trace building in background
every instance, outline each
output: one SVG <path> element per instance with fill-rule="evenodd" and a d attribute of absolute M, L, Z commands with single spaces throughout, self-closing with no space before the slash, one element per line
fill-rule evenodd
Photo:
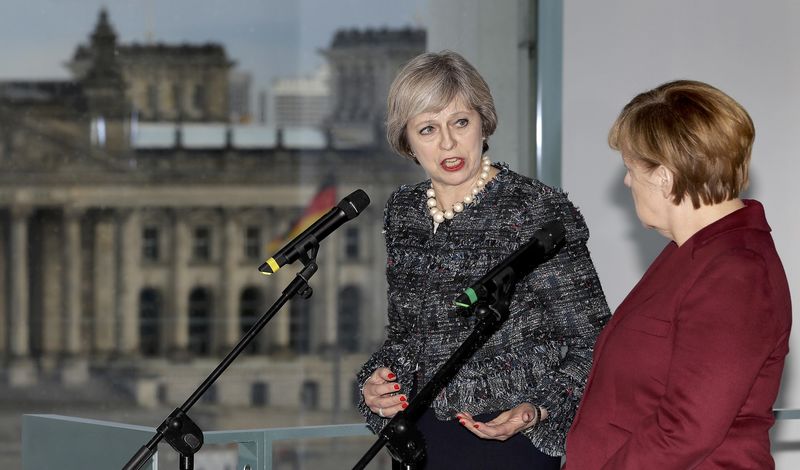
<path fill-rule="evenodd" d="M 390 85 L 398 69 L 412 57 L 424 51 L 426 46 L 426 34 L 424 30 L 407 28 L 398 30 L 378 29 L 354 30 L 343 30 L 336 33 L 329 48 L 323 52 L 331 68 L 332 111 L 328 121 L 332 139 L 339 148 L 349 147 L 356 148 L 376 145 L 385 140 L 383 123 L 385 119 L 387 97 Z"/>
<path fill-rule="evenodd" d="M 252 77 L 250 73 L 239 71 L 231 71 L 229 78 L 229 122 L 246 124 L 252 122 L 253 118 L 251 102 L 251 89 Z"/>
<path fill-rule="evenodd" d="M 284 78 L 276 80 L 270 88 L 270 94 L 273 112 L 268 114 L 273 117 L 273 124 L 279 128 L 294 127 L 309 127 L 322 128 L 330 114 L 330 103 L 331 99 L 330 86 L 330 67 L 324 63 L 312 76 L 296 78 Z"/>
<path fill-rule="evenodd" d="M 268 279 L 257 272 L 267 242 L 285 232 L 324 183 L 334 178 L 339 198 L 360 187 L 371 196 L 372 206 L 323 242 L 318 258 L 320 270 L 312 281 L 314 295 L 307 301 L 295 299 L 269 323 L 255 342 L 208 395 L 207 400 L 218 404 L 295 407 L 310 409 L 353 408 L 354 371 L 383 337 L 385 294 L 382 218 L 384 201 L 397 185 L 420 180 L 420 170 L 391 154 L 380 135 L 388 85 L 398 66 L 425 49 L 424 30 L 347 31 L 337 34 L 326 54 L 331 71 L 331 114 L 325 118 L 320 110 L 290 118 L 290 106 L 284 112 L 286 129 L 229 124 L 232 110 L 239 120 L 249 112 L 227 90 L 243 81 L 231 76 L 232 63 L 222 45 L 120 45 L 106 12 L 102 11 L 88 45 L 79 45 L 69 65 L 75 77 L 70 81 L 0 82 L 0 355 L 6 365 L 1 387 L 24 391 L 93 388 L 105 382 L 130 401 L 145 405 L 181 403 L 286 287 L 297 267 L 288 267 Z M 289 129 L 292 122 L 319 128 Z M 312 97 L 326 94 L 309 85 Z"/>

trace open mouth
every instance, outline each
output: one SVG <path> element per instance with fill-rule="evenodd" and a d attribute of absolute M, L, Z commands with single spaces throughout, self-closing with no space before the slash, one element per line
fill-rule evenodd
<path fill-rule="evenodd" d="M 445 159 L 440 162 L 440 166 L 446 171 L 454 172 L 459 170 L 464 167 L 465 163 L 464 158 L 455 157 Z"/>

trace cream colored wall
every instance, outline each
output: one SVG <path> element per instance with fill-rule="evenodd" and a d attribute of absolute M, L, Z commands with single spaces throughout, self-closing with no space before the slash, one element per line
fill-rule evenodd
<path fill-rule="evenodd" d="M 612 310 L 620 303 L 666 240 L 641 228 L 632 209 L 629 193 L 622 184 L 623 172 L 619 157 L 606 144 L 606 132 L 623 105 L 636 94 L 670 80 L 687 77 L 708 82 L 727 92 L 747 108 L 755 123 L 757 135 L 753 152 L 749 195 L 764 202 L 777 246 L 785 266 L 795 301 L 800 298 L 800 249 L 796 243 L 800 230 L 797 205 L 800 200 L 800 186 L 795 182 L 800 171 L 798 132 L 800 121 L 800 4 L 791 0 L 756 2 L 745 0 L 665 1 L 655 0 L 565 0 L 564 7 L 563 134 L 563 185 L 586 216 L 592 235 L 589 245 Z M 796 356 L 800 348 L 800 334 L 794 334 L 778 407 L 800 408 L 800 361 Z M 788 442 L 800 443 L 800 423 L 782 422 L 776 428 L 773 442 L 778 469 L 799 468 L 799 451 L 782 451 Z"/>

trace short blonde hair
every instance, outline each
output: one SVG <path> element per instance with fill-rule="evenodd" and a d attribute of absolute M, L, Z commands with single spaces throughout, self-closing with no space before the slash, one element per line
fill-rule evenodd
<path fill-rule="evenodd" d="M 755 132 L 754 125 L 747 111 L 736 101 L 715 87 L 699 81 L 680 80 L 666 83 L 652 90 L 639 94 L 625 106 L 611 128 L 608 140 L 613 149 L 626 152 L 650 171 L 662 164 L 674 174 L 674 182 L 671 195 L 674 203 L 679 204 L 686 197 L 690 198 L 694 207 L 699 208 L 701 203 L 714 204 L 736 198 L 748 186 L 748 172 Z"/>
<path fill-rule="evenodd" d="M 387 139 L 393 150 L 400 155 L 414 160 L 406 135 L 406 126 L 410 119 L 423 112 L 437 112 L 443 109 L 456 98 L 460 98 L 480 115 L 482 135 L 487 139 L 494 133 L 497 125 L 497 117 L 492 96 L 487 84 L 474 67 L 459 54 L 448 50 L 437 53 L 428 52 L 417 56 L 411 60 L 401 69 L 391 85 L 387 101 Z M 489 146 L 484 142 L 484 153 Z"/>

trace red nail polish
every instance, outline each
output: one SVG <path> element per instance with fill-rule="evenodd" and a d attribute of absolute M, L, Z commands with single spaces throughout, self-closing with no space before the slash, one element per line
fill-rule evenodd
<path fill-rule="evenodd" d="M 463 420 L 459 420 L 459 424 L 463 426 L 465 426 L 465 421 Z"/>
<path fill-rule="evenodd" d="M 402 409 L 406 409 L 408 407 L 408 403 L 402 403 L 401 405 Z"/>
<path fill-rule="evenodd" d="M 479 424 L 475 424 L 474 427 L 474 428 L 478 429 L 479 428 Z"/>
<path fill-rule="evenodd" d="M 394 384 L 394 390 L 398 390 L 400 389 L 400 385 L 398 384 Z"/>
<path fill-rule="evenodd" d="M 407 400 L 405 396 L 403 395 L 404 396 L 400 396 L 400 400 L 401 402 L 405 402 Z"/>
<path fill-rule="evenodd" d="M 389 373 L 387 377 L 389 378 L 387 379 L 391 379 L 390 380 L 395 378 L 396 377 L 394 373 Z"/>

